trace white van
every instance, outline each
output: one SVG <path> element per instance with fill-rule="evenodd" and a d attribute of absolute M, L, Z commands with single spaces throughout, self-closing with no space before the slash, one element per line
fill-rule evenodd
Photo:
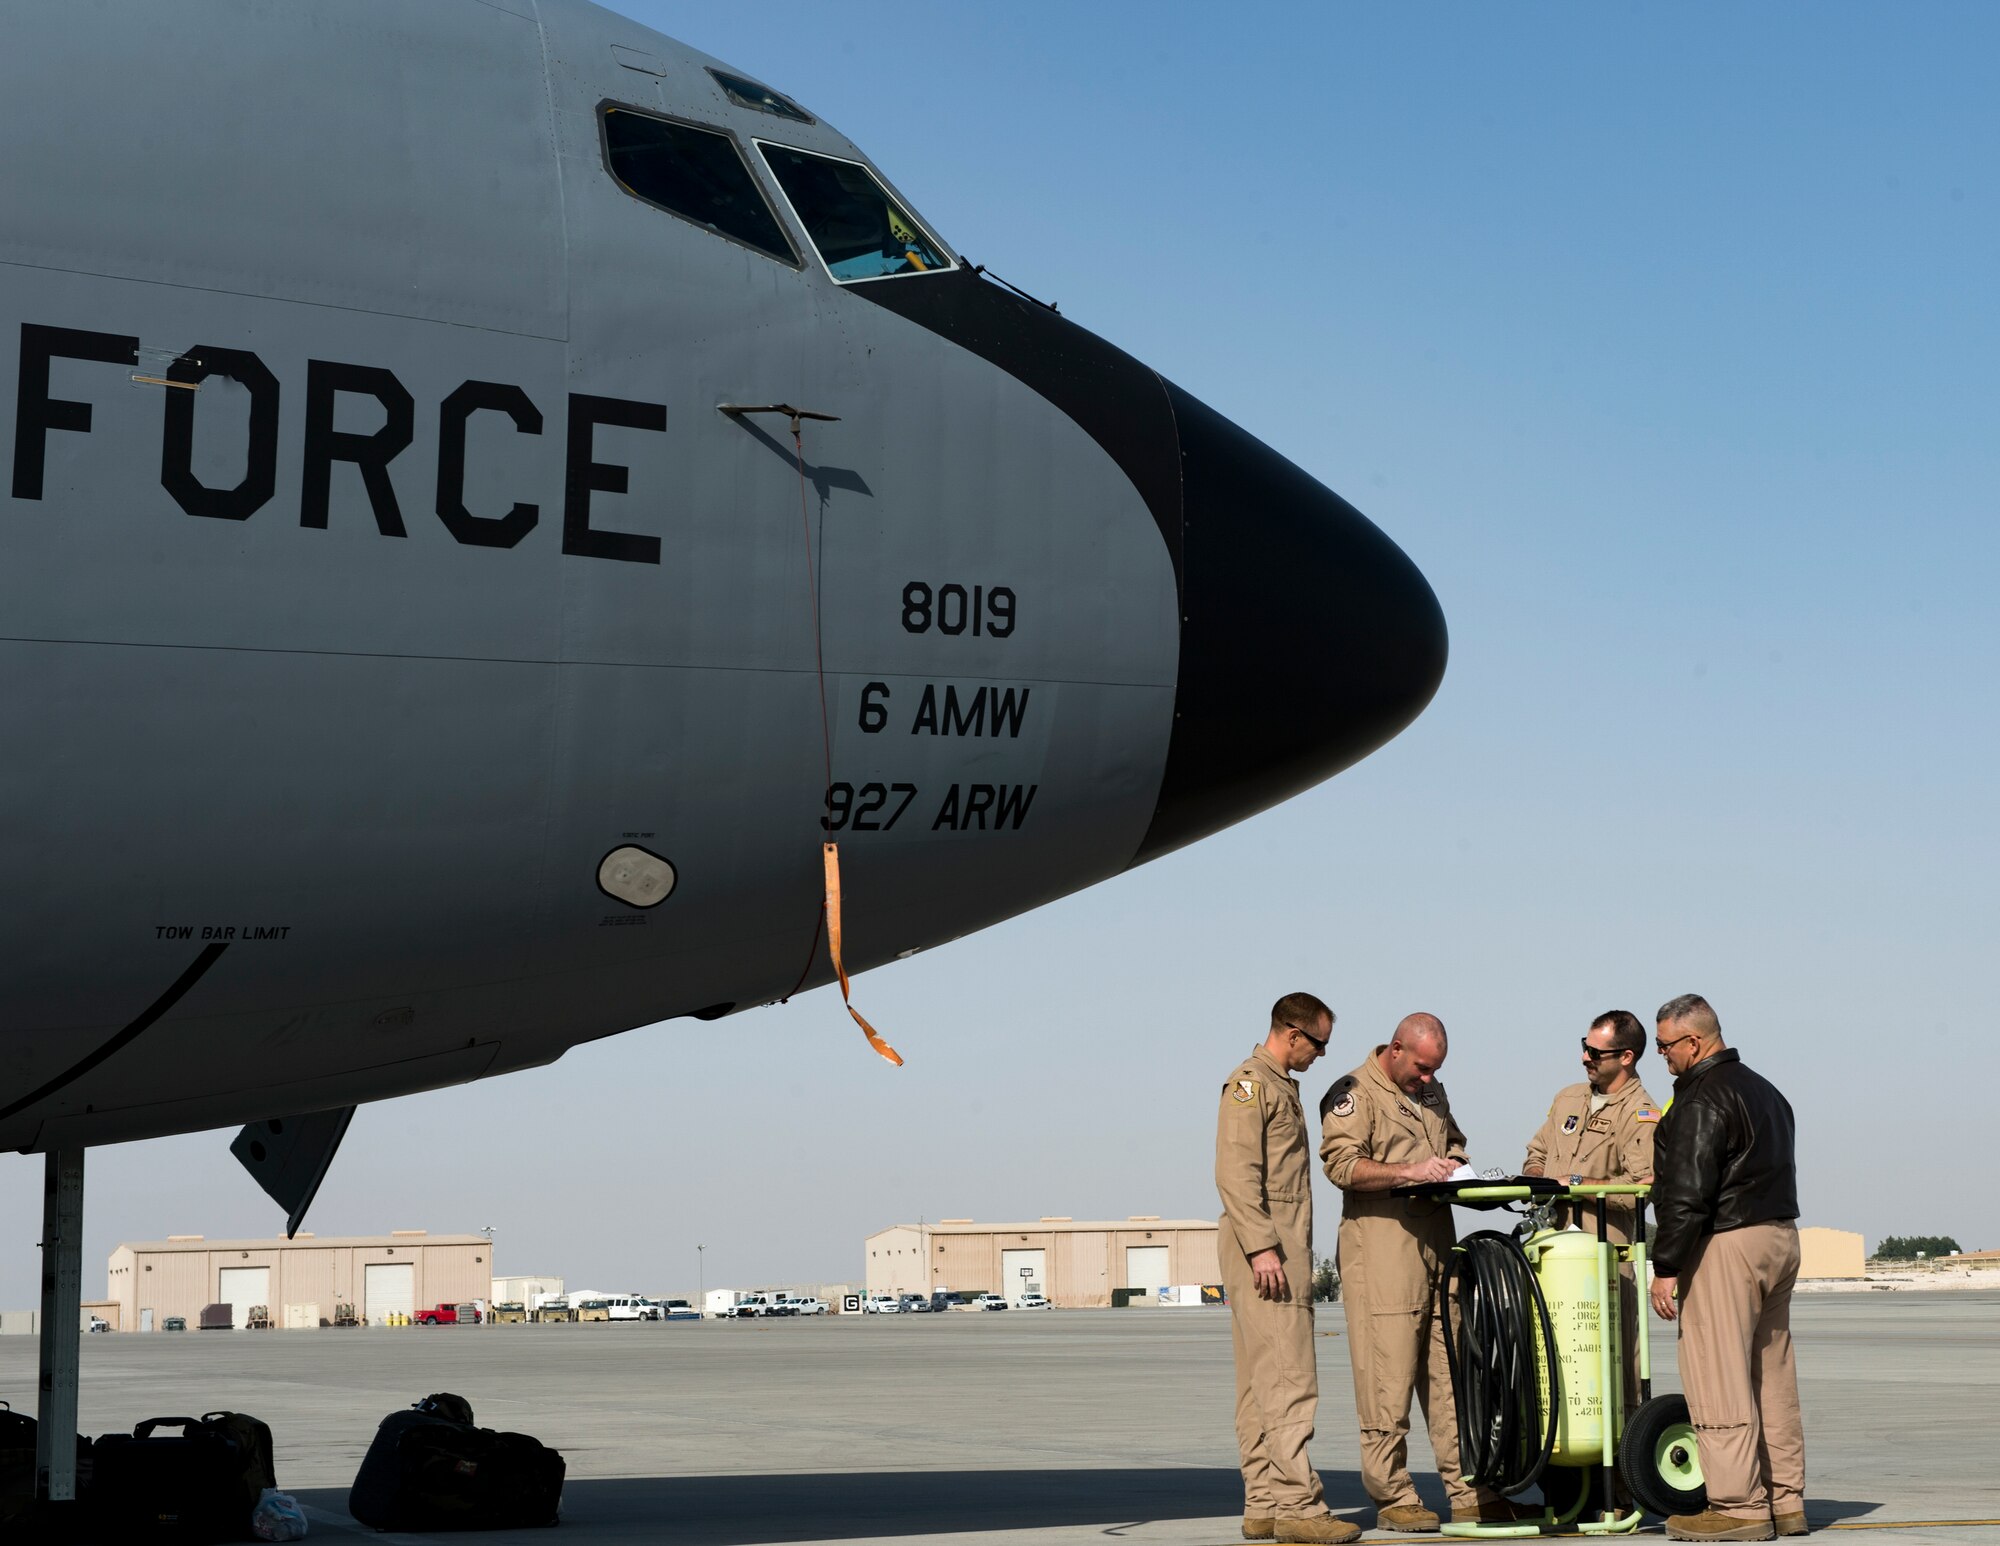
<path fill-rule="evenodd" d="M 663 1319 L 663 1312 L 659 1306 L 641 1296 L 626 1294 L 609 1296 L 605 1299 L 609 1312 L 609 1319 L 615 1321 L 642 1321 Z"/>

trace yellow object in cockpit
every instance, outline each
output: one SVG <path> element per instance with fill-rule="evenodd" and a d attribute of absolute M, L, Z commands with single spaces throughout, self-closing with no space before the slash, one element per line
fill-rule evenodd
<path fill-rule="evenodd" d="M 904 246 L 906 260 L 920 271 L 927 271 L 927 265 L 921 260 L 920 251 L 924 244 L 922 237 L 902 218 L 900 212 L 891 204 L 887 209 L 888 223 L 892 237 Z"/>

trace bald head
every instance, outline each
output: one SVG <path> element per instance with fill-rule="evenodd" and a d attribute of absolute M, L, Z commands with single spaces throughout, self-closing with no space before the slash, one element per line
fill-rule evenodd
<path fill-rule="evenodd" d="M 1441 1019 L 1429 1013 L 1417 1012 L 1406 1016 L 1398 1023 L 1391 1044 L 1400 1043 L 1413 1049 L 1434 1047 L 1440 1055 L 1438 1061 L 1442 1062 L 1442 1055 L 1448 1048 L 1447 1034 Z"/>
<path fill-rule="evenodd" d="M 1413 1013 L 1399 1022 L 1389 1044 L 1377 1055 L 1381 1068 L 1393 1085 L 1410 1095 L 1421 1096 L 1445 1060 L 1448 1044 L 1444 1026 L 1436 1016 L 1426 1013 Z"/>

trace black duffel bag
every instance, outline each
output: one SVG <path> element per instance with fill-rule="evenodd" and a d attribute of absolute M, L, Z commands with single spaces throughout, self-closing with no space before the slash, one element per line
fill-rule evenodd
<path fill-rule="evenodd" d="M 250 1540 L 250 1520 L 269 1472 L 269 1429 L 255 1420 L 224 1412 L 207 1418 L 163 1417 L 139 1423 L 131 1433 L 101 1436 L 91 1448 L 92 1478 L 86 1502 L 96 1533 L 111 1539 L 193 1543 Z M 263 1431 L 263 1455 L 259 1455 L 247 1424 Z"/>
<path fill-rule="evenodd" d="M 8 1403 L 0 1400 L 0 1526 L 28 1512 L 34 1505 L 36 1497 L 37 1420 L 25 1414 L 14 1412 Z"/>
<path fill-rule="evenodd" d="M 471 1407 L 460 1397 L 440 1394 L 383 1420 L 349 1492 L 349 1513 L 360 1522 L 380 1530 L 415 1531 L 501 1529 L 555 1524 L 559 1517 L 561 1491 L 566 1469 L 562 1456 L 530 1436 L 479 1428 L 471 1422 Z"/>
<path fill-rule="evenodd" d="M 12 1410 L 10 1403 L 0 1399 L 0 1527 L 27 1516 L 35 1509 L 37 1495 L 37 1419 Z M 76 1476 L 79 1490 L 87 1483 L 91 1448 L 88 1441 L 78 1435 Z"/>

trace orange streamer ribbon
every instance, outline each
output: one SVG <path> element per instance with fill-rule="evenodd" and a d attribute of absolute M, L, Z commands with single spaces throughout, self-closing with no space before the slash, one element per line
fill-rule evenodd
<path fill-rule="evenodd" d="M 823 846 L 825 889 L 825 915 L 830 959 L 834 965 L 847 1011 L 863 1032 L 870 1046 L 885 1060 L 900 1068 L 904 1063 L 902 1056 L 883 1039 L 851 1003 L 849 979 L 842 961 L 841 887 L 837 844 L 827 841 Z"/>

